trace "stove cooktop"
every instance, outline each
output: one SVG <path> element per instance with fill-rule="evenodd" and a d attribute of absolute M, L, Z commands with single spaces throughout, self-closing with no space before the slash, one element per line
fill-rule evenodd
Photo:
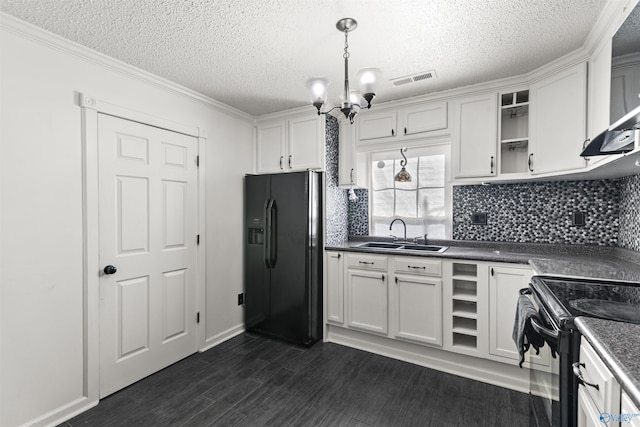
<path fill-rule="evenodd" d="M 566 320 L 580 316 L 595 317 L 610 320 L 640 324 L 640 284 L 621 282 L 594 281 L 583 279 L 535 277 L 532 281 L 544 286 L 538 286 L 539 295 L 548 301 L 550 297 L 556 300 L 545 304 L 555 313 L 557 318 Z"/>

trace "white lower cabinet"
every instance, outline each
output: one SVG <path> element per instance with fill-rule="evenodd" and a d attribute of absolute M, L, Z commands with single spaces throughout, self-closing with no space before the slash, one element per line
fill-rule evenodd
<path fill-rule="evenodd" d="M 347 327 L 355 329 L 384 335 L 388 334 L 388 288 L 387 257 L 378 255 L 357 255 L 347 254 L 346 283 Z"/>
<path fill-rule="evenodd" d="M 342 252 L 326 251 L 326 272 L 327 276 L 326 303 L 326 321 L 341 326 L 344 322 L 344 256 Z"/>
<path fill-rule="evenodd" d="M 489 352 L 491 356 L 496 356 L 496 360 L 515 364 L 519 363 L 519 354 L 512 337 L 513 328 L 520 289 L 526 288 L 533 273 L 529 266 L 489 265 L 489 272 Z M 550 354 L 549 347 L 545 345 L 538 355 L 532 347 L 529 351 L 527 359 L 528 363 L 546 367 L 550 365 Z"/>
<path fill-rule="evenodd" d="M 605 425 L 611 427 L 619 427 L 620 403 L 620 387 L 613 375 L 588 342 L 583 338 L 581 344 L 579 362 L 573 372 L 584 382 L 578 388 L 578 426 L 588 426 Z"/>
<path fill-rule="evenodd" d="M 432 261 L 418 258 L 404 257 L 397 257 L 394 261 L 395 266 L 393 282 L 390 287 L 391 336 L 416 342 L 438 346 L 442 346 L 442 281 L 439 277 L 441 273 L 441 261 Z"/>
<path fill-rule="evenodd" d="M 629 424 L 623 424 L 632 427 L 640 427 L 640 410 L 633 402 L 626 392 L 623 391 L 621 394 L 621 402 L 620 400 L 621 408 L 621 416 L 625 417 L 624 421 Z"/>

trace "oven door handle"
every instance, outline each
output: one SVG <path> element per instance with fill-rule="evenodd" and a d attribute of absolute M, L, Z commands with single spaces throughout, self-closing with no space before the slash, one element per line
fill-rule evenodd
<path fill-rule="evenodd" d="M 558 342 L 559 333 L 558 331 L 549 329 L 539 324 L 535 319 L 531 318 L 530 323 L 534 330 L 545 338 L 553 341 L 554 342 Z"/>

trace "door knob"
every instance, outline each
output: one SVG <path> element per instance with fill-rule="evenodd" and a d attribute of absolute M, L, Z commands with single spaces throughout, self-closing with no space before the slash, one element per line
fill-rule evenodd
<path fill-rule="evenodd" d="M 103 270 L 105 274 L 110 275 L 116 273 L 117 269 L 115 266 L 111 265 L 107 265 Z"/>

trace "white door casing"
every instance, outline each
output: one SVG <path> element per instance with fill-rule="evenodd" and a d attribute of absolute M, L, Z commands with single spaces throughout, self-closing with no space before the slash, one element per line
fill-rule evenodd
<path fill-rule="evenodd" d="M 197 351 L 196 306 L 198 191 L 196 158 L 198 150 L 198 138 L 102 114 L 98 114 L 99 247 L 100 269 L 112 264 L 118 270 L 113 274 L 101 274 L 99 286 L 100 360 L 100 399 Z"/>

